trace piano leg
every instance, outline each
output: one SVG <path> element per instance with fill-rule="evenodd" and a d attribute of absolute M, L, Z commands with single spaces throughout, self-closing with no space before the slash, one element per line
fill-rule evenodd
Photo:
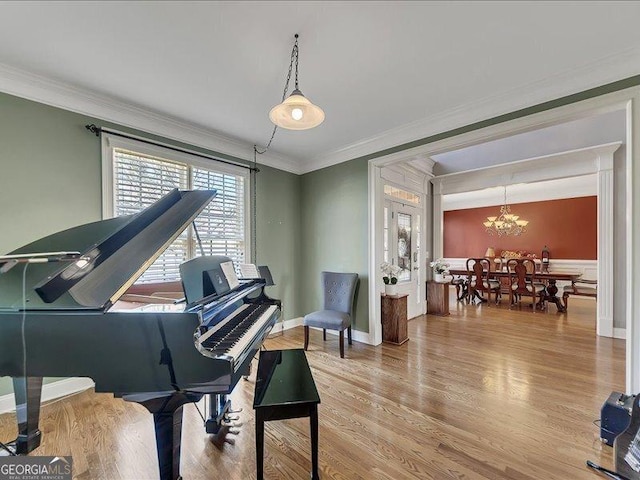
<path fill-rule="evenodd" d="M 41 439 L 41 432 L 39 429 L 39 420 L 42 385 L 43 377 L 14 377 L 13 382 L 14 394 L 16 405 L 16 412 L 18 427 L 18 436 L 15 442 L 15 449 L 17 454 L 27 454 L 35 449 L 40 445 Z"/>
<path fill-rule="evenodd" d="M 183 404 L 197 402 L 202 398 L 202 394 L 184 394 L 180 393 L 168 397 L 160 398 L 139 402 L 153 414 L 160 475 L 160 480 L 180 480 L 180 462 Z"/>
<path fill-rule="evenodd" d="M 213 434 L 218 434 L 222 427 L 222 422 L 225 416 L 228 412 L 232 404 L 225 394 L 209 394 L 209 417 L 205 423 L 205 427 L 206 433 Z"/>

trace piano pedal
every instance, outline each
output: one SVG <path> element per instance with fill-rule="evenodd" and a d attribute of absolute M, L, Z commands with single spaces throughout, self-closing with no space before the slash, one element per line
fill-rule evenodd
<path fill-rule="evenodd" d="M 240 432 L 229 428 L 229 426 L 221 426 L 220 430 L 215 434 L 210 437 L 211 442 L 217 449 L 222 450 L 225 444 L 235 445 L 235 439 L 227 438 L 227 434 L 232 433 L 230 434 L 236 435 Z"/>
<path fill-rule="evenodd" d="M 239 429 L 231 429 L 231 427 L 228 431 L 228 434 L 237 435 L 241 432 L 240 431 Z"/>
<path fill-rule="evenodd" d="M 240 413 L 244 410 L 241 408 L 240 408 L 236 410 L 229 408 L 227 411 L 228 414 L 233 414 Z"/>
<path fill-rule="evenodd" d="M 244 424 L 241 422 L 223 422 L 223 425 L 232 428 L 236 427 L 240 427 Z"/>
<path fill-rule="evenodd" d="M 240 417 L 239 416 L 235 416 L 225 415 L 223 421 L 229 423 L 227 422 L 231 422 L 239 420 Z"/>

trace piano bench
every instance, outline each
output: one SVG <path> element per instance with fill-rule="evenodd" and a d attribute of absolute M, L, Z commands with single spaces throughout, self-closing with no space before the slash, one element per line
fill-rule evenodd
<path fill-rule="evenodd" d="M 318 467 L 318 420 L 317 405 L 321 402 L 303 349 L 293 349 L 291 350 L 282 350 L 260 351 L 253 406 L 255 410 L 257 480 L 263 480 L 264 434 L 264 422 L 271 421 L 310 416 L 312 471 L 311 480 L 319 480 Z"/>

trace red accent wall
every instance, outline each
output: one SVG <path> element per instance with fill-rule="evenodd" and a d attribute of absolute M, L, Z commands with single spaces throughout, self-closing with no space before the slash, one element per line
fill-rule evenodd
<path fill-rule="evenodd" d="M 505 236 L 489 235 L 483 224 L 487 216 L 499 216 L 500 206 L 445 211 L 443 235 L 444 245 L 444 256 L 454 258 L 483 257 L 488 246 L 494 247 L 497 256 L 504 250 L 516 251 L 521 250 L 534 253 L 539 257 L 544 246 L 548 246 L 551 258 L 597 260 L 597 196 L 591 196 L 538 202 L 511 204 L 511 212 L 529 221 L 526 232 L 519 236 Z"/>

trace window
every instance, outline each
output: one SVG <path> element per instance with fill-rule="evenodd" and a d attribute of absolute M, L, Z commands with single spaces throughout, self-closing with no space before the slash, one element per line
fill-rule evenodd
<path fill-rule="evenodd" d="M 246 263 L 246 241 L 248 237 L 248 171 L 242 168 L 225 165 L 136 141 L 105 134 L 103 138 L 103 216 L 107 218 L 115 216 L 134 214 L 147 207 L 173 189 L 216 189 L 218 194 L 195 221 L 195 229 L 190 225 L 139 279 L 137 283 L 179 281 L 179 264 L 197 255 L 225 255 L 231 258 L 235 264 Z"/>
<path fill-rule="evenodd" d="M 401 201 L 403 203 L 411 203 L 416 205 L 416 206 L 420 205 L 420 195 L 413 193 L 391 185 L 385 184 L 384 187 L 384 195 L 391 197 L 395 200 Z"/>

